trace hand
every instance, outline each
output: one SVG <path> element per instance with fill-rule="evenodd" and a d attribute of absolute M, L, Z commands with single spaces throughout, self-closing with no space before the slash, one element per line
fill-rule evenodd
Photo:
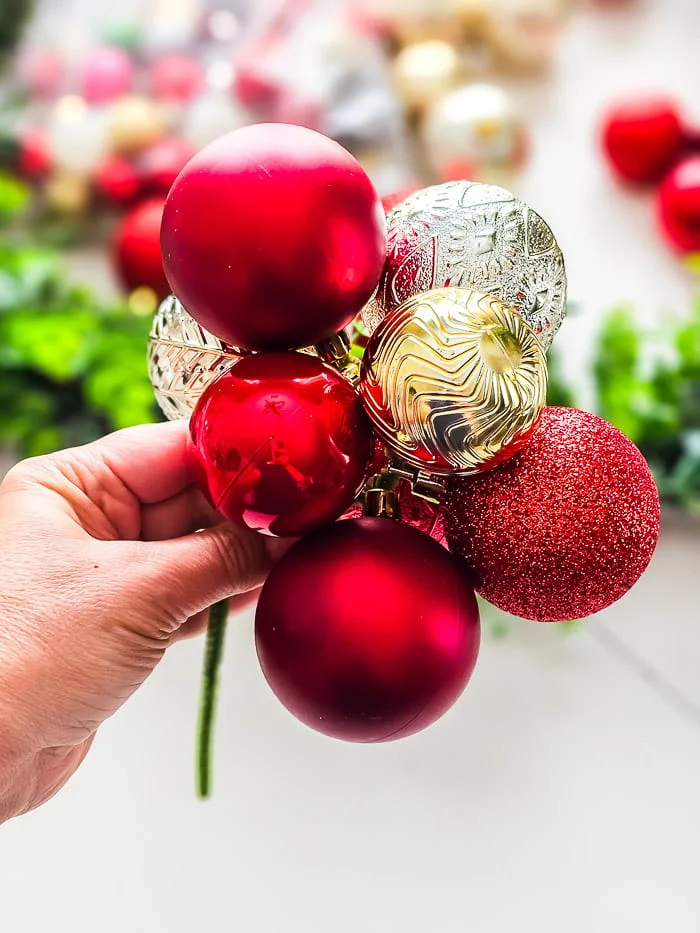
<path fill-rule="evenodd" d="M 281 542 L 250 533 L 223 522 L 193 486 L 188 463 L 186 422 L 129 428 L 81 448 L 25 461 L 9 471 L 0 490 L 0 822 L 42 804 L 66 782 L 86 755 L 98 727 L 144 682 L 173 640 L 204 628 L 208 606 L 226 597 L 253 593 L 259 587 Z"/>

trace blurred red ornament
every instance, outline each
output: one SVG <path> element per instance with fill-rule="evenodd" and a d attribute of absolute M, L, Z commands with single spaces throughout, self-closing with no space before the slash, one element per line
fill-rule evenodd
<path fill-rule="evenodd" d="M 357 742 L 377 742 L 405 737 L 426 728 L 446 712 L 461 695 L 475 665 L 479 644 L 479 614 L 474 594 L 454 558 L 423 533 L 388 519 L 366 518 L 335 523 L 296 544 L 273 569 L 261 593 L 256 616 L 256 644 L 262 670 L 273 691 L 286 708 L 309 727 L 332 737 Z"/>
<path fill-rule="evenodd" d="M 693 155 L 680 162 L 665 178 L 658 191 L 658 211 L 663 232 L 672 246 L 682 252 L 687 253 L 700 252 L 700 155 Z"/>
<path fill-rule="evenodd" d="M 665 99 L 653 98 L 642 98 L 621 103 L 611 108 L 603 119 L 602 140 L 604 150 L 611 167 L 619 177 L 626 181 L 637 183 L 654 183 L 660 181 L 681 150 L 683 134 L 679 113 L 674 103 Z"/>
<path fill-rule="evenodd" d="M 142 192 L 143 187 L 140 176 L 133 164 L 128 159 L 114 156 L 105 159 L 98 167 L 95 178 L 95 185 L 99 193 L 109 202 L 120 205 L 127 205 L 135 201 Z"/>
<path fill-rule="evenodd" d="M 50 172 L 53 167 L 53 162 L 48 141 L 44 133 L 38 129 L 28 129 L 21 135 L 19 153 L 17 163 L 17 169 L 20 175 L 30 181 L 38 181 L 44 179 Z"/>
<path fill-rule="evenodd" d="M 350 322 L 374 291 L 384 264 L 386 233 L 384 214 L 373 186 L 358 162 L 338 144 L 313 131 L 292 125 L 264 124 L 242 128 L 212 143 L 192 159 L 175 182 L 165 205 L 162 234 L 164 265 L 172 287 L 191 315 L 203 326 L 228 343 L 246 349 L 265 350 L 307 346 L 331 337 Z"/>
<path fill-rule="evenodd" d="M 464 558 L 482 596 L 504 611 L 535 621 L 561 621 L 581 618 L 602 610 L 624 595 L 644 572 L 652 556 L 659 533 L 659 498 L 649 467 L 638 449 L 617 429 L 593 414 L 566 408 L 546 408 L 531 440 L 514 458 L 489 473 L 470 478 L 448 480 L 442 509 L 450 548 Z"/>
<path fill-rule="evenodd" d="M 167 195 L 171 188 L 176 178 L 195 153 L 193 147 L 184 140 L 176 138 L 168 138 L 157 143 L 143 154 L 139 164 L 139 171 L 145 188 L 151 193 L 156 194 Z"/>
<path fill-rule="evenodd" d="M 132 89 L 134 82 L 134 66 L 132 60 L 124 50 L 114 47 L 101 47 L 93 50 L 88 57 L 84 66 L 82 78 L 82 94 L 88 103 L 104 103 L 129 93 Z"/>
<path fill-rule="evenodd" d="M 349 506 L 364 481 L 371 448 L 371 430 L 359 397 L 350 383 L 335 370 L 311 355 L 288 352 L 250 355 L 241 360 L 209 386 L 200 399 L 190 421 L 198 481 L 215 507 L 229 520 L 256 530 L 285 537 L 299 536 L 336 519 Z"/>
<path fill-rule="evenodd" d="M 157 100 L 187 102 L 199 93 L 204 84 L 204 77 L 200 66 L 197 61 L 186 55 L 171 54 L 162 56 L 153 63 L 150 73 L 150 82 L 151 96 Z"/>
<path fill-rule="evenodd" d="M 57 96 L 60 90 L 64 75 L 64 66 L 60 56 L 48 50 L 38 50 L 25 55 L 20 59 L 19 68 L 20 78 L 31 96 L 38 98 L 51 98 Z"/>
<path fill-rule="evenodd" d="M 126 215 L 116 231 L 113 243 L 113 258 L 116 270 L 122 283 L 126 289 L 131 290 L 144 286 L 152 289 L 161 301 L 171 292 L 163 269 L 160 251 L 159 235 L 164 203 L 163 198 L 152 198 L 137 206 Z"/>

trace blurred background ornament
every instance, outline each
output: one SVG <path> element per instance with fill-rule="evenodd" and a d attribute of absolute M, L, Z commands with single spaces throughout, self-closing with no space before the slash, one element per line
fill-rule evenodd
<path fill-rule="evenodd" d="M 443 475 L 476 473 L 494 466 L 516 453 L 531 434 L 546 400 L 547 370 L 543 348 L 522 317 L 495 297 L 467 289 L 450 288 L 431 291 L 410 299 L 389 315 L 373 333 L 363 357 L 360 391 L 375 429 L 390 450 L 403 461 L 423 471 Z"/>
<path fill-rule="evenodd" d="M 601 122 L 601 141 L 604 153 L 613 172 L 623 181 L 638 184 L 652 184 L 660 182 L 680 154 L 683 143 L 683 129 L 677 104 L 669 98 L 656 96 L 631 98 L 617 103 L 608 108 Z"/>
<path fill-rule="evenodd" d="M 549 347 L 566 314 L 566 279 L 563 257 L 550 228 L 538 214 L 508 191 L 499 187 L 463 181 L 434 186 L 418 191 L 392 210 L 388 217 L 388 250 L 385 268 L 378 290 L 361 313 L 368 330 L 372 332 L 385 316 L 409 298 L 428 290 L 453 286 L 473 288 L 498 298 L 518 311 L 533 330 L 545 349 Z"/>
<path fill-rule="evenodd" d="M 57 100 L 50 115 L 47 130 L 47 140 L 53 162 L 59 170 L 89 176 L 107 154 L 110 146 L 108 116 L 106 109 L 89 107 L 84 98 L 76 95 L 66 95 Z"/>
<path fill-rule="evenodd" d="M 164 415 L 170 420 L 190 417 L 201 395 L 212 382 L 243 355 L 240 351 L 225 344 L 194 321 L 176 297 L 170 296 L 163 301 L 154 318 L 149 340 L 148 359 L 149 376 L 157 402 Z"/>
<path fill-rule="evenodd" d="M 124 216 L 115 232 L 112 248 L 113 266 L 126 290 L 130 291 L 145 286 L 153 290 L 159 300 L 163 300 L 171 291 L 163 269 L 160 245 L 160 229 L 164 203 L 164 197 L 154 197 L 139 204 Z"/>
<path fill-rule="evenodd" d="M 673 168 L 660 185 L 657 196 L 658 214 L 662 230 L 669 244 L 675 249 L 684 254 L 700 254 L 700 154 L 692 155 L 681 161 Z"/>
<path fill-rule="evenodd" d="M 541 71 L 549 67 L 553 58 L 555 47 L 572 6 L 572 0 L 488 0 L 489 13 L 487 23 L 487 40 L 499 64 L 504 68 L 528 71 Z"/>
<path fill-rule="evenodd" d="M 86 176 L 62 169 L 52 174 L 47 180 L 44 189 L 44 197 L 47 205 L 50 210 L 59 214 L 72 215 L 82 215 L 86 210 L 90 201 L 90 187 Z"/>
<path fill-rule="evenodd" d="M 434 39 L 408 44 L 398 53 L 393 63 L 393 76 L 395 88 L 408 112 L 412 114 L 419 114 L 444 95 L 456 84 L 461 75 L 461 69 L 458 51 L 452 43 L 442 40 Z"/>
<path fill-rule="evenodd" d="M 112 150 L 118 153 L 128 154 L 140 151 L 153 144 L 163 136 L 166 128 L 165 112 L 155 102 L 144 96 L 134 95 L 120 98 L 110 106 L 108 122 L 110 143 Z"/>
<path fill-rule="evenodd" d="M 429 163 L 441 182 L 467 178 L 492 184 L 510 183 L 524 161 L 527 147 L 525 126 L 510 95 L 502 89 L 492 84 L 476 83 L 456 88 L 435 102 L 427 114 L 423 127 L 423 138 Z"/>
<path fill-rule="evenodd" d="M 123 49 L 112 47 L 97 47 L 92 50 L 83 66 L 81 85 L 81 92 L 88 104 L 100 104 L 108 102 L 132 92 L 135 78 L 135 69 L 131 56 Z"/>

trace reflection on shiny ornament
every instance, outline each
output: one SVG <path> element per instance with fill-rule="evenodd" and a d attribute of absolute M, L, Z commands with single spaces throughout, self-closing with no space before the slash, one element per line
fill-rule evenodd
<path fill-rule="evenodd" d="M 363 358 L 360 392 L 377 434 L 395 455 L 418 470 L 441 475 L 476 473 L 497 465 L 518 451 L 529 437 L 546 402 L 547 372 L 544 349 L 520 315 L 496 298 L 470 289 L 449 288 L 430 291 L 407 301 L 383 321 L 371 337 Z"/>
<path fill-rule="evenodd" d="M 454 46 L 448 42 L 437 40 L 429 40 L 408 45 L 399 52 L 393 64 L 395 86 L 408 110 L 422 110 L 446 93 L 455 83 L 459 75 L 460 66 L 458 54 Z"/>
<path fill-rule="evenodd" d="M 164 114 L 158 104 L 145 97 L 134 95 L 120 99 L 111 106 L 109 116 L 109 131 L 112 148 L 118 153 L 131 153 L 144 149 L 162 137 L 166 129 L 166 122 Z"/>
<path fill-rule="evenodd" d="M 433 186 L 417 192 L 395 208 L 387 217 L 388 233 L 387 263 L 376 294 L 361 313 L 370 333 L 385 316 L 409 298 L 431 289 L 449 286 L 470 287 L 494 296 L 516 309 L 532 328 L 544 348 L 548 348 L 566 313 L 566 278 L 562 253 L 549 226 L 537 213 L 507 190 L 495 186 L 463 181 Z"/>
<path fill-rule="evenodd" d="M 490 84 L 479 83 L 464 86 L 451 91 L 433 105 L 426 117 L 423 127 L 423 137 L 429 162 L 441 181 L 448 181 L 469 178 L 493 184 L 510 182 L 513 175 L 523 163 L 526 147 L 524 125 L 510 96 L 502 89 Z"/>
<path fill-rule="evenodd" d="M 171 296 L 162 303 L 155 316 L 151 330 L 148 352 L 148 369 L 150 379 L 158 405 L 169 420 L 189 418 L 201 394 L 217 377 L 241 357 L 241 352 L 227 345 L 196 323 L 185 310 L 177 298 Z"/>
<path fill-rule="evenodd" d="M 54 163 L 59 169 L 76 174 L 89 174 L 95 169 L 108 151 L 109 143 L 107 112 L 102 108 L 90 108 L 82 97 L 75 95 L 66 95 L 57 101 L 49 118 L 47 130 L 47 139 Z"/>
<path fill-rule="evenodd" d="M 192 101 L 188 107 L 183 121 L 182 135 L 197 151 L 223 135 L 246 124 L 248 121 L 245 114 L 227 93 L 210 91 Z"/>

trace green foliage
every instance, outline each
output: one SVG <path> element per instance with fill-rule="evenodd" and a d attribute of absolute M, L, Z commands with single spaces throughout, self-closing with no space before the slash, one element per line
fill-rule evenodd
<path fill-rule="evenodd" d="M 33 0 L 1 0 L 0 5 L 0 54 L 7 52 L 15 45 L 19 38 L 22 29 L 34 5 Z"/>

